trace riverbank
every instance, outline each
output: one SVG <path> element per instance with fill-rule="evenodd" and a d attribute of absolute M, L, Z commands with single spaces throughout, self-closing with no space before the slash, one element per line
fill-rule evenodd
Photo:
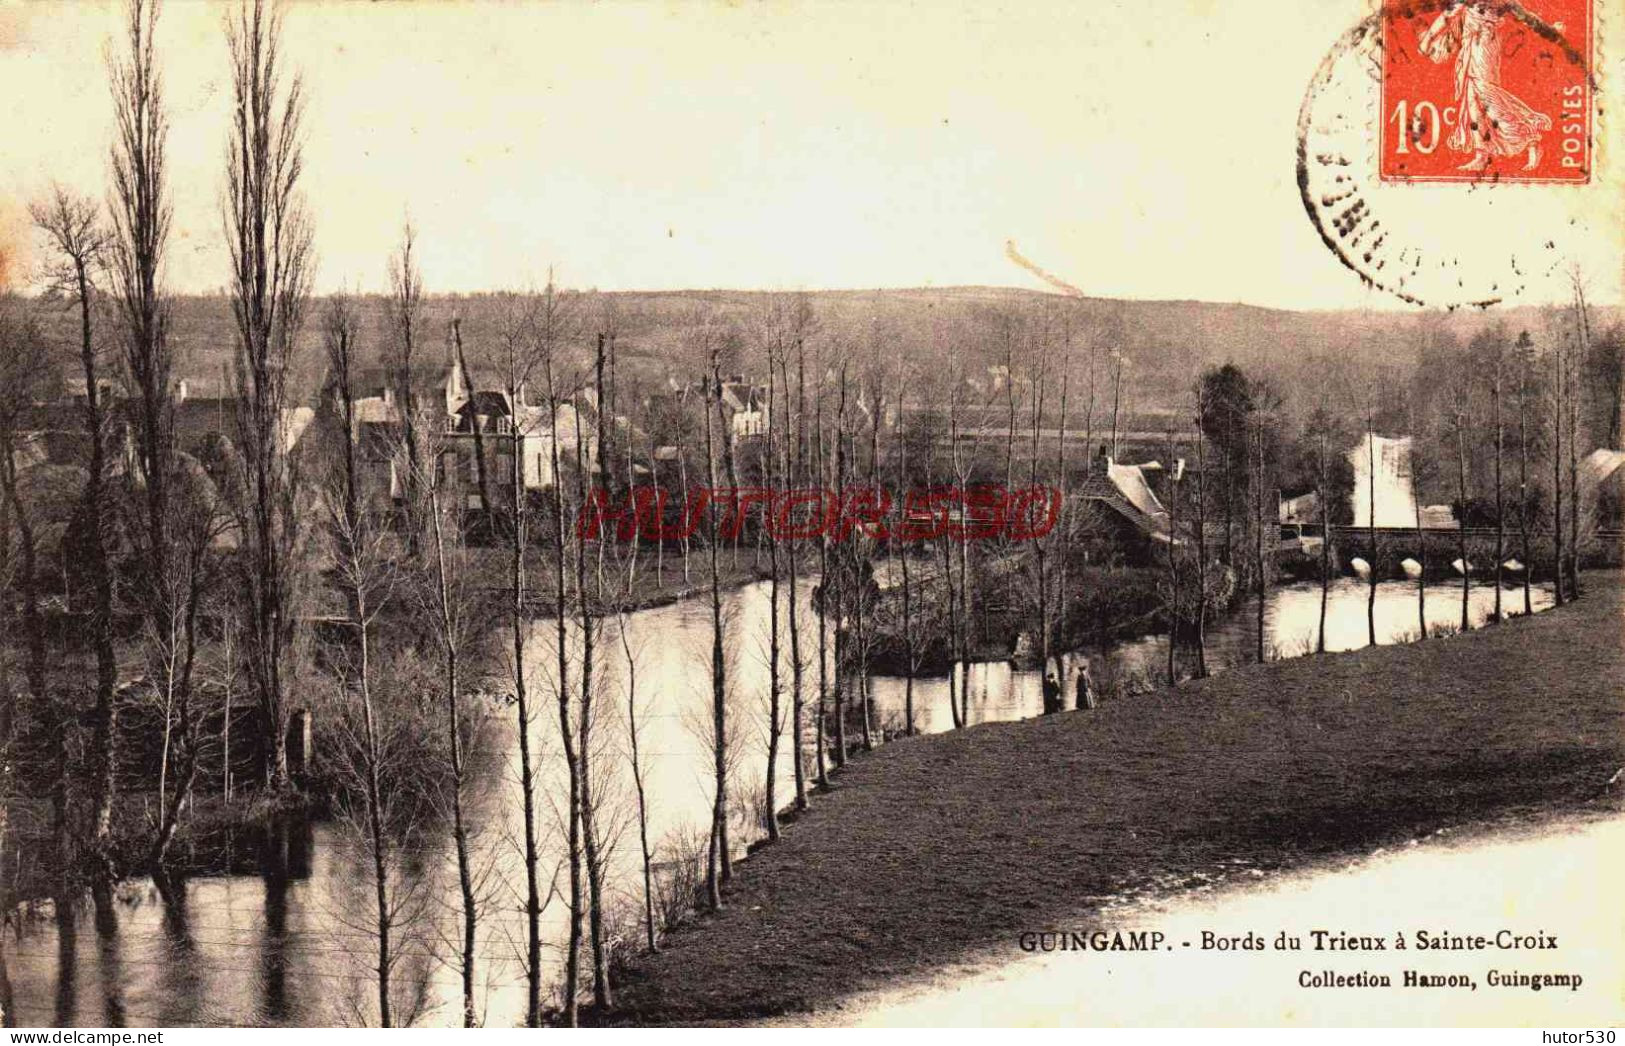
<path fill-rule="evenodd" d="M 1625 649 L 1617 642 L 1625 596 L 1619 573 L 1587 574 L 1584 600 L 1563 609 L 1448 638 L 1270 663 L 1075 713 L 906 740 L 853 762 L 783 836 L 738 865 L 722 913 L 696 919 L 670 936 L 661 953 L 628 964 L 613 1019 L 626 1023 L 727 1022 L 810 1011 L 1001 948 L 1013 953 L 1020 930 L 1086 924 L 1126 891 L 1199 884 L 1239 870 L 1263 875 L 1495 818 L 1527 819 L 1618 800 L 1606 784 L 1625 761 Z"/>
<path fill-rule="evenodd" d="M 626 562 L 606 556 L 605 564 L 615 605 L 593 607 L 595 613 L 631 612 L 669 605 L 710 591 L 709 556 L 698 548 L 685 557 L 679 550 L 668 550 L 661 556 L 648 549 L 639 549 L 631 587 L 621 588 L 626 576 Z M 473 547 L 465 549 L 466 566 L 475 588 L 484 592 L 496 606 L 511 593 L 511 551 L 498 547 Z M 551 556 L 538 548 L 526 555 L 527 586 L 526 607 L 528 613 L 545 617 L 556 613 Z M 720 548 L 718 556 L 719 586 L 725 591 L 766 578 L 766 564 L 758 561 L 757 550 L 750 546 Z M 615 555 L 626 555 L 626 549 L 619 549 Z"/>

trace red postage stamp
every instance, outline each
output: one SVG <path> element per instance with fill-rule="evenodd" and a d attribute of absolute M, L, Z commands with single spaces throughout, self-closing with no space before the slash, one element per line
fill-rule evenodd
<path fill-rule="evenodd" d="M 1380 176 L 1385 181 L 1416 182 L 1490 181 L 1588 183 L 1592 164 L 1592 0 L 1413 0 L 1385 4 L 1382 49 Z"/>

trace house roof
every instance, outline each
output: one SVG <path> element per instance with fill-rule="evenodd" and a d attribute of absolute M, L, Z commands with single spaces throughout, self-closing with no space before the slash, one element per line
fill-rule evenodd
<path fill-rule="evenodd" d="M 1145 474 L 1140 466 L 1121 465 L 1108 460 L 1106 474 L 1108 479 L 1122 497 L 1143 514 L 1166 523 L 1168 514 L 1145 479 Z"/>
<path fill-rule="evenodd" d="M 457 410 L 457 414 L 466 417 L 480 415 L 495 417 L 505 417 L 511 414 L 509 402 L 505 393 L 493 390 L 481 390 L 473 393 Z"/>
<path fill-rule="evenodd" d="M 721 397 L 723 404 L 733 411 L 753 411 L 760 410 L 767 391 L 764 387 L 738 381 L 725 381 L 721 387 Z"/>
<path fill-rule="evenodd" d="M 1092 472 L 1080 492 L 1084 498 L 1106 505 L 1131 523 L 1148 538 L 1168 541 L 1172 531 L 1170 515 L 1146 482 L 1142 466 L 1117 464 L 1108 459 L 1106 469 Z"/>

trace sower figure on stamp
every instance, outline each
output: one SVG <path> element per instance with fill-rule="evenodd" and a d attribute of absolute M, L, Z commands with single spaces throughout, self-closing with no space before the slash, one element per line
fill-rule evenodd
<path fill-rule="evenodd" d="M 1511 157 L 1528 150 L 1524 170 L 1534 170 L 1541 158 L 1539 143 L 1542 132 L 1552 130 L 1552 119 L 1531 107 L 1501 86 L 1502 42 L 1499 33 L 1502 12 L 1499 5 L 1489 5 L 1476 0 L 1451 3 L 1418 38 L 1418 51 L 1436 63 L 1442 63 L 1455 54 L 1455 127 L 1446 144 L 1454 151 L 1472 155 L 1460 170 L 1483 171 L 1494 157 Z"/>

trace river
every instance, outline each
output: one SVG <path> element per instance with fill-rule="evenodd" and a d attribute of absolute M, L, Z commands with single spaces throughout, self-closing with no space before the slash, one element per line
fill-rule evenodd
<path fill-rule="evenodd" d="M 186 883 L 184 918 L 166 913 L 150 883 L 135 879 L 120 888 L 117 932 L 100 936 L 87 912 L 64 933 L 49 919 L 26 920 L 6 949 L 20 1021 L 24 1026 L 365 1024 L 375 1021 L 375 941 L 372 935 L 370 861 L 359 834 L 336 822 L 294 827 L 276 862 L 277 875 L 197 877 Z M 614 934 L 634 948 L 640 939 L 641 883 L 636 813 L 628 757 L 627 682 L 636 678 L 640 748 L 649 803 L 649 835 L 666 870 L 701 851 L 711 804 L 710 611 L 704 601 L 690 601 L 629 614 L 624 644 L 616 622 L 605 624 L 596 661 L 601 682 L 593 748 L 602 834 L 607 840 Z M 522 873 L 515 731 L 501 718 L 485 736 L 495 768 L 470 798 L 481 903 L 479 997 L 484 1024 L 509 1027 L 524 1018 Z M 459 920 L 455 867 L 444 839 L 426 836 L 397 852 L 392 872 L 397 906 L 396 1011 L 428 1026 L 460 1022 Z M 767 730 L 769 587 L 760 582 L 727 595 L 729 697 L 736 803 L 732 821 L 736 850 L 758 837 Z M 565 783 L 551 696 L 542 699 L 532 730 L 540 768 L 538 809 L 544 851 L 542 890 L 557 887 L 543 914 L 548 989 L 556 991 L 567 925 L 560 802 Z M 1017 719 L 1040 714 L 1040 673 L 985 662 L 970 667 L 971 722 Z M 1164 681 L 1167 637 L 1151 637 L 1087 652 L 1101 688 L 1128 696 Z M 1319 585 L 1293 584 L 1272 591 L 1265 606 L 1266 644 L 1281 657 L 1312 650 L 1319 613 Z M 1326 632 L 1328 650 L 1350 649 L 1366 644 L 1366 586 L 1345 578 L 1332 585 Z M 1255 606 L 1246 606 L 1208 629 L 1208 664 L 1215 672 L 1252 659 L 1256 646 Z M 1406 582 L 1386 582 L 1378 586 L 1377 627 L 1381 642 L 1404 641 L 1417 631 L 1415 588 Z M 915 681 L 917 728 L 930 733 L 951 728 L 945 677 Z M 876 725 L 894 729 L 903 725 L 904 680 L 877 675 L 868 681 Z M 551 625 L 540 621 L 527 654 L 533 680 L 545 694 L 554 660 Z M 1433 587 L 1426 608 L 1433 626 L 1459 622 L 1460 589 Z M 792 796 L 793 767 L 788 736 L 778 764 L 777 804 Z M 1469 605 L 1475 625 L 1491 615 L 1494 590 L 1477 585 Z M 808 688 L 817 685 L 816 628 L 807 631 Z M 1507 589 L 1505 606 L 1522 608 L 1521 591 Z M 1536 589 L 1536 610 L 1550 606 L 1550 592 Z M 813 621 L 803 588 L 803 621 Z"/>

